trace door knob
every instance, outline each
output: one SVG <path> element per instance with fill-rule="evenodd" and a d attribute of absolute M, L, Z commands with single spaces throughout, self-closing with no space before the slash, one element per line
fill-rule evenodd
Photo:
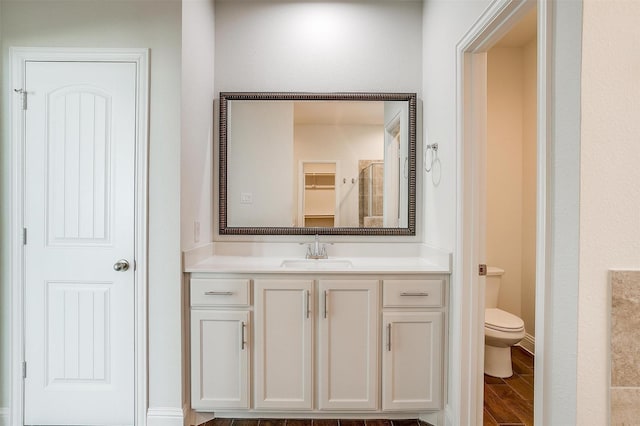
<path fill-rule="evenodd" d="M 116 271 L 127 271 L 129 268 L 129 262 L 125 259 L 120 259 L 113 265 L 113 269 Z"/>

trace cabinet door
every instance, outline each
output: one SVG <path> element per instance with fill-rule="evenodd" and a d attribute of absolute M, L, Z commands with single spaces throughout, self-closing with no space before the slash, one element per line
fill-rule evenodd
<path fill-rule="evenodd" d="M 378 280 L 320 280 L 319 285 L 320 304 L 319 323 L 319 408 L 327 410 L 333 409 L 376 410 L 378 405 L 378 315 L 379 285 Z"/>
<path fill-rule="evenodd" d="M 197 409 L 232 408 L 249 408 L 249 400 L 248 396 L 249 382 L 248 370 L 249 362 L 249 311 L 240 311 L 191 310 L 191 392 L 192 408 Z"/>
<path fill-rule="evenodd" d="M 255 300 L 255 408 L 270 409 L 301 409 L 310 410 L 312 406 L 312 333 L 313 327 L 312 296 L 313 280 L 254 280 Z"/>
<path fill-rule="evenodd" d="M 441 404 L 442 378 L 441 370 L 443 345 L 442 338 L 442 312 L 420 312 L 416 313 L 394 312 L 392 313 L 383 313 L 383 328 L 384 340 L 382 362 L 383 367 L 382 390 L 382 398 L 383 410 L 408 410 L 439 409 Z"/>

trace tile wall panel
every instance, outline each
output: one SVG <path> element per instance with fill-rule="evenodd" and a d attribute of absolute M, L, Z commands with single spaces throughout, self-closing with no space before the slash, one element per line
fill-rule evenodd
<path fill-rule="evenodd" d="M 610 424 L 614 426 L 623 426 L 640 425 L 640 271 L 611 271 L 610 277 L 611 289 L 611 344 L 610 351 L 611 355 Z"/>

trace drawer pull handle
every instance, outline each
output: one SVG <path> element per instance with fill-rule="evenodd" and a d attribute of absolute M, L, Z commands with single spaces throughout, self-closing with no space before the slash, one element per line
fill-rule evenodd
<path fill-rule="evenodd" d="M 306 318 L 308 319 L 310 316 L 310 291 L 308 290 L 306 290 Z"/>
<path fill-rule="evenodd" d="M 391 351 L 391 324 L 390 322 L 387 326 L 387 350 L 390 351 Z"/>
<path fill-rule="evenodd" d="M 205 292 L 205 295 L 214 296 L 229 296 L 234 294 L 233 292 L 229 291 L 209 291 Z"/>
<path fill-rule="evenodd" d="M 400 296 L 417 296 L 424 297 L 429 296 L 429 293 L 425 292 L 402 292 L 401 291 Z"/>

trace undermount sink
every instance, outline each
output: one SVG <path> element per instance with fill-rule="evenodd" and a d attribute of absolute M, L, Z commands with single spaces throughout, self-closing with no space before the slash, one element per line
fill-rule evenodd
<path fill-rule="evenodd" d="M 351 261 L 343 259 L 293 259 L 289 260 L 285 260 L 279 265 L 283 268 L 306 269 L 338 269 L 351 268 L 353 265 Z"/>

